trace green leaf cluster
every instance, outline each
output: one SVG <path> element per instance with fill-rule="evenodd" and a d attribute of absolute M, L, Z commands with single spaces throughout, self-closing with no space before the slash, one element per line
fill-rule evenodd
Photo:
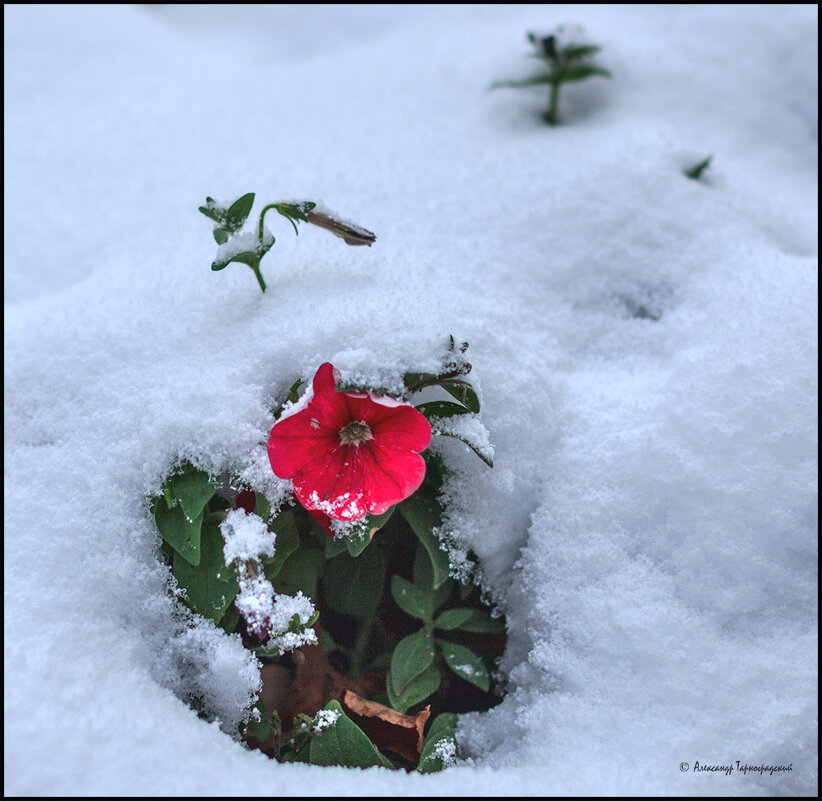
<path fill-rule="evenodd" d="M 469 381 L 464 378 L 472 369 L 472 365 L 465 360 L 463 355 L 469 346 L 467 342 L 463 342 L 458 346 L 451 335 L 448 355 L 442 369 L 436 373 L 407 373 L 403 378 L 406 391 L 406 396 L 410 398 L 423 390 L 437 386 L 455 400 L 439 399 L 423 401 L 415 406 L 429 421 L 464 415 L 478 415 L 480 411 L 480 402 L 476 391 Z M 476 444 L 466 437 L 446 429 L 441 428 L 436 431 L 436 435 L 452 437 L 459 440 L 473 450 L 489 467 L 493 467 L 493 463 Z"/>
<path fill-rule="evenodd" d="M 214 240 L 220 245 L 224 244 L 230 237 L 241 229 L 250 213 L 255 197 L 254 193 L 247 193 L 236 200 L 227 208 L 222 208 L 212 197 L 207 197 L 205 206 L 199 206 L 199 211 L 216 223 L 213 232 Z"/>
<path fill-rule="evenodd" d="M 560 87 L 564 84 L 582 81 L 594 76 L 611 77 L 610 71 L 593 62 L 592 58 L 600 52 L 601 46 L 590 44 L 579 44 L 570 42 L 560 47 L 555 34 L 541 37 L 529 31 L 526 38 L 535 50 L 530 56 L 544 62 L 545 71 L 521 80 L 498 81 L 490 85 L 490 89 L 505 88 L 523 88 L 539 85 L 546 85 L 550 87 L 549 106 L 543 117 L 551 125 L 558 123 L 558 100 Z"/>
<path fill-rule="evenodd" d="M 559 48 L 557 38 L 554 34 L 540 38 L 530 31 L 526 37 L 535 50 L 532 56 L 542 60 L 547 67 L 548 71 L 542 78 L 542 82 L 550 84 L 579 81 L 595 75 L 606 77 L 611 77 L 611 73 L 607 70 L 594 64 L 590 59 L 602 50 L 601 46 L 595 45 L 578 44 L 571 42 Z"/>
<path fill-rule="evenodd" d="M 218 483 L 207 473 L 194 467 L 190 462 L 184 462 L 164 483 L 161 496 L 152 501 L 154 519 L 164 544 L 164 548 L 172 562 L 172 571 L 189 607 L 195 612 L 220 624 L 237 594 L 239 589 L 233 567 L 226 566 L 223 557 L 223 540 L 218 527 L 224 515 L 219 500 L 212 507 Z"/>
<path fill-rule="evenodd" d="M 437 589 L 429 585 L 418 585 L 395 575 L 391 582 L 392 597 L 399 607 L 409 615 L 422 621 L 424 627 L 407 636 L 398 644 L 393 653 L 387 678 L 387 695 L 392 707 L 403 713 L 436 693 L 442 683 L 442 666 L 446 666 L 458 676 L 485 692 L 490 690 L 490 672 L 483 659 L 470 648 L 434 635 L 434 631 L 499 631 L 503 624 L 482 611 L 468 607 L 458 607 L 441 610 L 442 606 L 452 594 L 453 584 L 450 580 Z"/>
<path fill-rule="evenodd" d="M 152 512 L 174 575 L 186 603 L 194 612 L 212 620 L 227 632 L 232 633 L 238 629 L 240 617 L 234 602 L 239 590 L 235 566 L 226 564 L 223 555 L 224 541 L 219 527 L 233 504 L 217 491 L 219 482 L 205 471 L 196 468 L 188 462 L 183 462 L 163 484 L 162 493 L 151 501 Z M 301 540 L 297 516 L 293 510 L 287 508 L 270 521 L 270 504 L 264 495 L 255 491 L 253 513 L 260 517 L 276 535 L 275 555 L 261 559 L 263 571 L 278 592 L 294 596 L 299 590 L 308 597 L 316 597 L 319 577 L 323 571 L 325 563 L 322 549 L 316 546 L 300 548 Z M 296 615 L 290 620 L 289 630 L 299 634 L 316 623 L 316 617 L 302 624 Z M 303 526 L 310 526 L 310 521 L 303 521 Z"/>

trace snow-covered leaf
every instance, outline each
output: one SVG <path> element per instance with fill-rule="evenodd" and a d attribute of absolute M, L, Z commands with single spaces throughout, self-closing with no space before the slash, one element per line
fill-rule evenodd
<path fill-rule="evenodd" d="M 457 750 L 455 737 L 458 720 L 457 715 L 452 713 L 441 713 L 433 721 L 426 736 L 419 762 L 418 769 L 419 773 L 427 773 L 436 772 L 452 765 L 456 758 Z"/>

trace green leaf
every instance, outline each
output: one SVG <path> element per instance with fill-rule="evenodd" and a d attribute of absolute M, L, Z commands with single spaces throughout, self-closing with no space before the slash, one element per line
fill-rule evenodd
<path fill-rule="evenodd" d="M 493 460 L 485 454 L 473 443 L 466 438 L 455 433 L 444 430 L 439 430 L 435 433 L 440 436 L 447 436 L 458 440 L 462 442 L 467 446 L 489 467 L 493 468 Z"/>
<path fill-rule="evenodd" d="M 215 240 L 217 244 L 221 245 L 228 241 L 229 236 L 230 232 L 226 229 L 222 227 L 218 227 L 213 230 L 213 235 Z"/>
<path fill-rule="evenodd" d="M 570 44 L 561 50 L 561 56 L 567 61 L 583 59 L 590 57 L 601 51 L 601 46 L 593 45 L 580 45 Z"/>
<path fill-rule="evenodd" d="M 445 767 L 442 758 L 435 752 L 443 741 L 453 743 L 455 755 L 456 753 L 456 741 L 455 737 L 458 720 L 457 714 L 452 713 L 442 713 L 435 718 L 430 727 L 425 739 L 417 770 L 421 773 L 438 772 Z"/>
<path fill-rule="evenodd" d="M 325 548 L 325 555 L 326 559 L 331 559 L 340 554 L 348 552 L 348 548 L 344 537 L 327 537 Z M 328 533 L 323 530 L 326 535 Z"/>
<path fill-rule="evenodd" d="M 388 678 L 393 693 L 396 697 L 400 698 L 411 681 L 424 671 L 434 662 L 434 648 L 431 636 L 424 629 L 406 637 L 398 643 L 393 652 Z"/>
<path fill-rule="evenodd" d="M 444 611 L 438 616 L 434 622 L 434 627 L 439 629 L 448 630 L 459 628 L 473 615 L 474 610 L 466 608 L 455 608 Z"/>
<path fill-rule="evenodd" d="M 468 383 L 464 381 L 456 379 L 450 379 L 440 383 L 441 387 L 463 404 L 473 413 L 479 413 L 480 409 L 480 405 L 478 397 L 473 387 Z"/>
<path fill-rule="evenodd" d="M 237 595 L 239 589 L 233 570 L 225 565 L 223 554 L 224 541 L 216 523 L 207 521 L 202 528 L 202 535 L 199 565 L 193 566 L 177 553 L 174 558 L 173 571 L 180 587 L 186 591 L 188 604 L 194 611 L 218 623 Z"/>
<path fill-rule="evenodd" d="M 383 528 L 394 513 L 397 507 L 395 504 L 385 512 L 379 515 L 370 514 L 365 519 L 370 539 L 382 528 Z"/>
<path fill-rule="evenodd" d="M 440 380 L 437 375 L 430 373 L 406 373 L 403 378 L 404 383 L 409 392 L 415 392 L 427 386 L 435 384 Z"/>
<path fill-rule="evenodd" d="M 432 613 L 433 593 L 416 586 L 399 576 L 392 576 L 391 593 L 396 603 L 409 615 L 427 621 L 431 619 Z"/>
<path fill-rule="evenodd" d="M 464 631 L 482 633 L 505 633 L 505 625 L 502 618 L 493 618 L 486 613 L 478 610 L 474 610 L 473 615 L 457 627 Z"/>
<path fill-rule="evenodd" d="M 413 582 L 419 587 L 428 589 L 433 587 L 433 570 L 430 558 L 424 548 L 420 545 L 415 550 L 414 559 L 412 569 Z"/>
<path fill-rule="evenodd" d="M 431 401 L 418 404 L 415 408 L 427 418 L 437 417 L 438 418 L 445 418 L 463 414 L 467 414 L 471 413 L 469 409 L 462 405 L 447 401 Z"/>
<path fill-rule="evenodd" d="M 390 672 L 387 683 L 388 699 L 392 707 L 403 714 L 411 707 L 425 700 L 439 689 L 441 678 L 439 671 L 433 662 L 422 672 L 408 682 L 404 690 L 398 695 L 394 693 L 390 680 Z"/>
<path fill-rule="evenodd" d="M 437 643 L 448 667 L 459 676 L 485 692 L 489 691 L 490 683 L 490 674 L 481 659 L 470 649 L 464 646 L 438 639 Z"/>
<path fill-rule="evenodd" d="M 260 717 L 260 721 L 250 719 L 246 727 L 246 734 L 255 740 L 259 743 L 263 743 L 273 731 L 272 721 L 272 717 L 266 713 L 264 703 L 260 701 L 253 707 L 258 710 Z"/>
<path fill-rule="evenodd" d="M 351 556 L 356 558 L 367 548 L 371 541 L 368 531 L 365 529 L 357 534 L 340 538 L 345 545 L 348 552 Z"/>
<path fill-rule="evenodd" d="M 234 232 L 241 228 L 245 222 L 250 212 L 254 202 L 255 193 L 247 193 L 235 201 L 227 210 L 225 220 L 225 227 L 232 232 Z"/>
<path fill-rule="evenodd" d="M 373 537 L 386 523 L 395 511 L 396 506 L 393 506 L 381 515 L 368 515 L 347 527 L 347 531 L 333 537 L 331 542 L 326 545 L 326 556 L 330 558 L 345 551 L 354 557 L 359 556 L 369 545 Z"/>
<path fill-rule="evenodd" d="M 171 491 L 171 482 L 169 478 L 165 483 L 162 488 L 163 494 L 164 499 L 168 508 L 173 508 L 177 506 L 177 502 L 173 495 Z"/>
<path fill-rule="evenodd" d="M 281 202 L 272 204 L 277 212 L 290 220 L 308 221 L 307 214 L 316 208 L 316 203 L 311 201 L 302 201 L 295 203 Z"/>
<path fill-rule="evenodd" d="M 495 82 L 490 85 L 489 89 L 508 88 L 524 88 L 537 85 L 548 84 L 553 82 L 551 76 L 546 74 L 543 74 L 520 80 L 500 81 Z"/>
<path fill-rule="evenodd" d="M 310 762 L 316 765 L 329 766 L 334 765 L 364 768 L 376 766 L 392 767 L 391 763 L 383 757 L 365 734 L 344 712 L 338 701 L 334 700 L 326 705 L 325 710 L 336 712 L 339 716 L 335 723 L 323 729 L 313 736 L 310 745 Z"/>
<path fill-rule="evenodd" d="M 277 516 L 270 527 L 275 532 L 275 552 L 273 557 L 263 559 L 265 576 L 271 580 L 277 576 L 286 561 L 290 556 L 300 546 L 300 540 L 294 515 L 291 510 L 286 510 Z"/>
<path fill-rule="evenodd" d="M 313 599 L 317 597 L 317 585 L 324 572 L 326 561 L 323 552 L 318 548 L 299 548 L 288 558 L 273 578 L 273 583 L 278 592 L 294 596 L 299 590 L 307 597 Z M 269 566 L 265 564 L 265 572 L 267 577 L 272 578 L 269 574 Z"/>
<path fill-rule="evenodd" d="M 213 221 L 217 223 L 222 223 L 225 215 L 225 210 L 216 205 L 216 203 L 213 198 L 207 197 L 206 204 L 205 206 L 200 206 L 199 211 Z"/>
<path fill-rule="evenodd" d="M 704 170 L 708 168 L 714 156 L 710 155 L 702 161 L 684 172 L 685 176 L 693 180 L 699 180 L 700 177 Z"/>
<path fill-rule="evenodd" d="M 255 499 L 254 513 L 261 517 L 266 524 L 268 524 L 271 511 L 270 503 L 264 494 L 254 491 Z"/>
<path fill-rule="evenodd" d="M 198 565 L 201 557 L 201 531 L 203 520 L 202 513 L 190 521 L 179 506 L 169 509 L 165 503 L 156 503 L 155 508 L 155 522 L 162 537 L 174 550 L 176 554 L 181 556 L 194 566 Z"/>
<path fill-rule="evenodd" d="M 299 397 L 299 393 L 298 393 L 300 386 L 304 383 L 304 379 L 297 379 L 291 387 L 287 393 L 286 400 L 291 402 L 296 403 Z"/>
<path fill-rule="evenodd" d="M 449 578 L 449 558 L 447 554 L 440 546 L 440 542 L 433 530 L 441 525 L 441 510 L 437 501 L 418 492 L 399 505 L 400 510 L 430 557 L 433 570 L 432 586 L 437 589 Z"/>
<path fill-rule="evenodd" d="M 220 620 L 218 624 L 227 634 L 232 634 L 234 631 L 239 621 L 239 613 L 235 605 L 232 603 L 228 608 Z"/>
<path fill-rule="evenodd" d="M 434 592 L 432 611 L 435 612 L 444 604 L 449 600 L 453 592 L 456 583 L 450 577 Z"/>
<path fill-rule="evenodd" d="M 346 554 L 338 555 L 330 562 L 323 578 L 323 593 L 327 604 L 332 610 L 360 618 L 370 618 L 377 609 L 383 594 L 386 566 L 386 557 L 382 548 L 368 548 L 358 559 Z"/>
<path fill-rule="evenodd" d="M 261 256 L 269 249 L 267 248 L 261 252 L 253 251 L 244 251 L 233 255 L 227 259 L 217 259 L 212 263 L 211 270 L 218 271 L 223 269 L 231 263 L 236 262 L 245 264 L 251 267 L 258 267 Z"/>
<path fill-rule="evenodd" d="M 433 617 L 437 610 L 450 599 L 456 584 L 450 577 L 435 590 L 433 590 L 433 569 L 430 558 L 426 550 L 421 545 L 417 547 L 412 570 L 415 584 L 418 588 L 430 591 L 430 612 L 429 617 Z"/>
<path fill-rule="evenodd" d="M 190 466 L 186 466 L 183 471 L 172 476 L 171 483 L 172 494 L 179 503 L 187 518 L 191 520 L 202 514 L 208 502 L 214 495 L 216 488 L 215 483 L 206 472 L 194 468 Z"/>
<path fill-rule="evenodd" d="M 611 73 L 606 69 L 587 64 L 571 64 L 560 69 L 557 74 L 557 77 L 560 82 L 574 82 L 583 80 L 593 76 L 611 77 Z"/>

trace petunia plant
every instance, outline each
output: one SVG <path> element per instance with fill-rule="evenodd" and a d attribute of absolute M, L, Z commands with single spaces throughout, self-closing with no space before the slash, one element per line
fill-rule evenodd
<path fill-rule="evenodd" d="M 440 371 L 405 374 L 401 388 L 374 388 L 346 382 L 330 362 L 322 364 L 308 383 L 300 378 L 277 406 L 267 445 L 272 471 L 293 486 L 293 502 L 272 510 L 267 497 L 230 475 L 213 476 L 186 461 L 179 465 L 150 504 L 180 596 L 193 612 L 207 617 L 254 652 L 262 665 L 263 688 L 241 738 L 278 761 L 300 761 L 319 765 L 378 766 L 430 772 L 452 765 L 457 755 L 456 732 L 459 712 L 487 709 L 501 700 L 495 667 L 505 645 L 505 620 L 486 602 L 478 582 L 479 566 L 471 554 L 459 561 L 447 548 L 446 514 L 440 493 L 448 471 L 444 449 L 429 447 L 438 437 L 457 437 L 491 466 L 493 451 L 481 431 L 479 396 L 467 377 L 472 368 L 464 356 L 468 345 L 451 339 Z"/>
<path fill-rule="evenodd" d="M 340 238 L 348 245 L 372 245 L 376 240 L 376 236 L 368 230 L 338 218 L 331 212 L 313 201 L 281 201 L 265 205 L 260 212 L 257 224 L 251 231 L 243 230 L 254 203 L 255 193 L 247 193 L 225 207 L 212 198 L 207 196 L 205 205 L 199 207 L 199 211 L 214 222 L 213 236 L 218 246 L 217 254 L 211 266 L 212 271 L 221 271 L 234 262 L 246 264 L 255 275 L 262 292 L 267 290 L 260 268 L 260 261 L 275 243 L 275 237 L 265 225 L 266 214 L 273 210 L 288 220 L 298 235 L 298 222 L 305 222 L 324 229 Z"/>
<path fill-rule="evenodd" d="M 563 84 L 582 81 L 594 76 L 611 77 L 611 73 L 606 69 L 596 64 L 592 59 L 602 48 L 597 45 L 568 41 L 564 30 L 561 26 L 555 33 L 544 36 L 538 36 L 530 31 L 526 36 L 534 51 L 531 56 L 541 61 L 546 69 L 530 77 L 519 80 L 498 81 L 492 84 L 490 88 L 525 88 L 540 85 L 547 85 L 549 89 L 548 107 L 543 116 L 544 120 L 551 125 L 559 123 L 558 106 L 560 89 Z"/>

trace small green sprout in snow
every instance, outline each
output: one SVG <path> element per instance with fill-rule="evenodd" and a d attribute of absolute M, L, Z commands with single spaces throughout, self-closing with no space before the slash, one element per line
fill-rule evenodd
<path fill-rule="evenodd" d="M 591 58 L 600 51 L 602 47 L 591 44 L 582 44 L 571 41 L 562 43 L 563 28 L 559 27 L 556 33 L 541 37 L 531 32 L 527 34 L 528 40 L 535 50 L 531 57 L 537 58 L 545 64 L 548 71 L 520 80 L 494 82 L 490 88 L 522 88 L 545 84 L 550 87 L 549 104 L 543 117 L 548 124 L 555 126 L 558 122 L 558 110 L 559 90 L 563 83 L 578 82 L 594 76 L 611 77 L 610 72 L 592 62 Z"/>
<path fill-rule="evenodd" d="M 218 246 L 217 255 L 211 266 L 212 271 L 220 271 L 233 262 L 244 263 L 252 269 L 262 291 L 266 292 L 266 285 L 260 270 L 260 262 L 275 242 L 275 237 L 264 225 L 265 214 L 272 209 L 290 221 L 298 234 L 297 222 L 305 222 L 323 228 L 343 240 L 348 245 L 370 245 L 377 240 L 373 233 L 350 222 L 341 220 L 312 201 L 284 201 L 267 205 L 261 210 L 256 230 L 245 232 L 241 230 L 249 215 L 254 202 L 255 193 L 247 193 L 225 208 L 221 206 L 211 197 L 207 197 L 206 204 L 198 210 L 214 222 L 213 236 Z"/>
<path fill-rule="evenodd" d="M 710 155 L 694 166 L 684 171 L 685 176 L 693 180 L 699 180 L 703 172 L 710 166 L 713 156 Z"/>

